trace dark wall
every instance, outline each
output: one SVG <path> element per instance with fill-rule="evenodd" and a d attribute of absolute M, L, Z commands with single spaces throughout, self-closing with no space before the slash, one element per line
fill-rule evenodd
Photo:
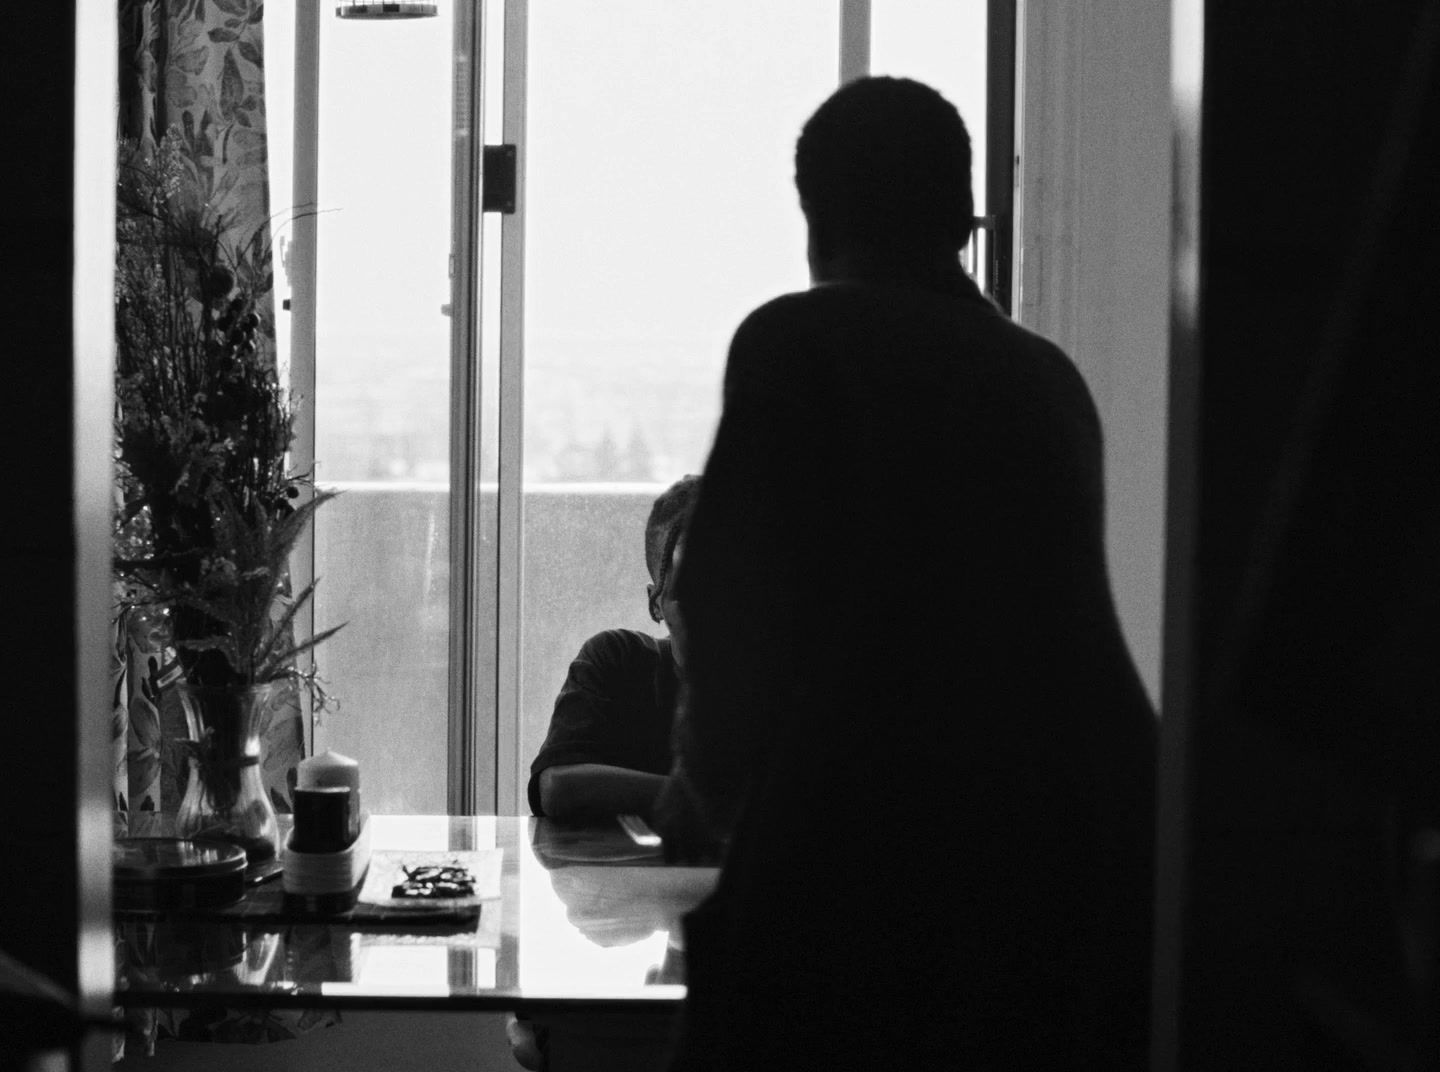
<path fill-rule="evenodd" d="M 4 354 L 0 404 L 0 449 L 5 465 L 0 551 L 6 621 L 0 646 L 3 724 L 0 762 L 0 949 L 74 991 L 77 981 L 76 753 L 75 585 L 76 551 L 72 527 L 72 294 L 71 271 L 75 14 L 72 4 L 59 3 L 6 8 L 6 57 L 0 65 L 0 144 L 7 146 L 6 195 L 0 202 L 4 254 L 0 263 L 0 353 Z M 11 1050 L 50 1040 L 57 1023 L 35 1005 L 23 1008 L 0 996 L 0 1066 Z"/>
<path fill-rule="evenodd" d="M 1430 2 L 1206 2 L 1202 117 L 1199 498 L 1190 868 L 1181 1013 L 1182 1066 L 1197 1069 L 1435 1068 L 1435 929 L 1440 923 L 1436 863 L 1418 864 L 1412 850 L 1440 825 L 1440 696 L 1434 666 L 1440 662 L 1440 348 L 1436 145 L 1440 145 L 1440 5 Z"/>

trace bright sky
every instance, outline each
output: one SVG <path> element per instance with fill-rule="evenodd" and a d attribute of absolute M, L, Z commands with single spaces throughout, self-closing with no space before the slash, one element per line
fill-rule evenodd
<path fill-rule="evenodd" d="M 622 441 L 635 426 L 681 471 L 699 468 L 713 419 L 726 343 L 743 314 L 772 295 L 806 286 L 803 227 L 791 180 L 794 140 L 803 121 L 834 87 L 838 77 L 839 0 L 608 0 L 533 0 L 529 5 L 526 261 L 527 462 L 566 439 L 595 440 L 605 428 Z M 319 310 L 321 459 L 327 422 L 396 422 L 445 420 L 444 394 L 449 365 L 448 279 L 453 5 L 442 1 L 440 18 L 360 23 L 322 14 Z M 983 196 L 985 0 L 873 0 L 871 71 L 917 77 L 946 93 L 970 123 L 976 144 L 977 196 Z M 275 206 L 288 204 L 288 84 L 293 27 L 274 19 L 266 28 Z M 398 377 L 389 410 L 379 418 L 358 397 Z M 492 0 L 489 30 L 500 31 L 499 5 Z"/>

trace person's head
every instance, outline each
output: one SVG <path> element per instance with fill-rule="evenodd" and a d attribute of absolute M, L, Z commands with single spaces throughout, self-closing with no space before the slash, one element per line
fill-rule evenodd
<path fill-rule="evenodd" d="M 973 212 L 970 135 L 956 108 L 930 87 L 910 79 L 870 77 L 853 80 L 832 94 L 807 121 L 796 144 L 795 181 L 809 229 L 809 253 L 812 275 L 819 282 L 831 277 L 834 262 L 847 256 L 895 264 L 953 262 L 972 234 Z"/>
<path fill-rule="evenodd" d="M 678 606 L 674 599 L 673 580 L 685 524 L 699 490 L 700 477 L 687 475 L 678 480 L 657 498 L 650 511 L 645 530 L 645 548 L 646 562 L 651 580 L 646 589 L 650 614 L 653 620 L 666 625 L 674 641 L 677 660 L 681 659 L 681 630 Z"/>

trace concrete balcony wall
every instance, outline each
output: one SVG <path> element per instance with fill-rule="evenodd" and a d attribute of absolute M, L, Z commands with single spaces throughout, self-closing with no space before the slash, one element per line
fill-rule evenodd
<path fill-rule="evenodd" d="M 341 707 L 322 716 L 314 737 L 317 750 L 329 748 L 361 761 L 365 806 L 374 813 L 444 813 L 446 809 L 449 576 L 448 492 L 443 487 L 349 484 L 316 515 L 316 629 L 346 623 L 344 630 L 317 650 L 317 664 Z"/>
<path fill-rule="evenodd" d="M 359 759 L 364 769 L 366 806 L 374 812 L 444 812 L 446 808 L 450 568 L 447 488 L 433 485 L 354 484 L 319 513 L 316 526 L 317 629 L 349 623 L 319 650 L 320 669 L 342 706 L 322 717 L 316 743 Z M 603 628 L 627 627 L 660 633 L 646 611 L 643 530 L 650 506 L 664 484 L 559 484 L 531 486 L 524 495 L 520 754 L 511 756 L 523 785 L 531 759 L 544 737 L 554 700 L 570 662 L 585 639 Z M 477 585 L 491 605 L 476 639 L 484 664 L 493 666 L 495 576 L 489 572 Z M 486 559 L 493 568 L 495 504 L 493 487 L 481 501 Z M 479 723 L 484 741 L 493 749 L 494 718 L 482 711 Z M 493 782 L 480 785 L 480 800 L 493 799 Z M 524 806 L 501 802 L 501 812 Z"/>
<path fill-rule="evenodd" d="M 522 641 L 520 763 L 523 784 L 531 761 L 544 738 L 555 698 L 570 663 L 585 639 L 604 628 L 626 627 L 663 636 L 666 630 L 648 617 L 645 587 L 649 580 L 644 555 L 644 527 L 651 506 L 666 484 L 533 485 L 524 496 L 525 522 Z"/>

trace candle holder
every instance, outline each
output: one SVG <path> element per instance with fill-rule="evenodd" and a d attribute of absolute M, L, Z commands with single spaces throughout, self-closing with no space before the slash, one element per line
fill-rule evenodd
<path fill-rule="evenodd" d="M 329 915 L 350 911 L 357 904 L 371 860 L 370 827 L 368 818 L 362 822 L 359 835 L 342 850 L 330 852 L 307 852 L 296 849 L 298 828 L 291 835 L 281 854 L 283 887 L 287 908 L 295 913 L 311 915 Z"/>
<path fill-rule="evenodd" d="M 283 885 L 290 910 L 308 914 L 334 914 L 350 910 L 356 904 L 370 861 L 369 826 L 360 806 L 359 765 L 354 759 L 328 751 L 301 761 L 296 767 L 295 824 L 282 853 Z"/>

